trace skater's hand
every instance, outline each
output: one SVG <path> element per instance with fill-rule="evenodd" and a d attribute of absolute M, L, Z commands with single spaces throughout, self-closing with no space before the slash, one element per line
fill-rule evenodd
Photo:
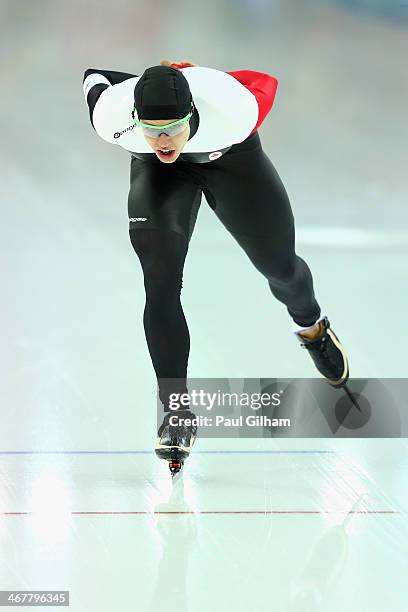
<path fill-rule="evenodd" d="M 178 68 L 186 67 L 191 66 L 199 66 L 196 64 L 194 64 L 186 60 L 177 62 L 168 60 L 160 60 L 160 65 L 161 65 Z"/>

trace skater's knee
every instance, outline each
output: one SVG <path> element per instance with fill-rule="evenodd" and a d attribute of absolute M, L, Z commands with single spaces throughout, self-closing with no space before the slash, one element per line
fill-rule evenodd
<path fill-rule="evenodd" d="M 164 268 L 176 268 L 184 265 L 184 261 L 188 247 L 188 243 L 186 239 L 183 235 L 171 230 L 155 229 L 129 229 L 130 241 L 144 268 L 153 265 L 161 264 Z"/>
<path fill-rule="evenodd" d="M 168 230 L 144 229 L 129 230 L 131 243 L 140 260 L 144 275 L 144 281 L 147 298 L 150 302 L 159 304 L 179 296 L 182 286 L 182 278 L 185 258 L 188 246 L 185 238 L 178 233 Z"/>

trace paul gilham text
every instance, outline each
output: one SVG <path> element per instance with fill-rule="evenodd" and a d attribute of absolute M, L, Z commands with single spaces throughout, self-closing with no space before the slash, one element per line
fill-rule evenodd
<path fill-rule="evenodd" d="M 182 420 L 182 424 L 187 427 L 191 426 L 204 427 L 241 427 L 245 425 L 249 427 L 290 427 L 291 423 L 290 419 L 286 418 L 270 418 L 264 415 L 249 415 L 245 417 L 241 415 L 235 418 L 227 418 L 219 415 L 214 418 L 206 416 L 200 416 L 193 418 L 184 418 L 173 415 L 169 421 L 170 425 L 176 426 L 181 421 L 177 421 L 178 417 Z M 175 422 L 171 422 L 173 418 Z"/>

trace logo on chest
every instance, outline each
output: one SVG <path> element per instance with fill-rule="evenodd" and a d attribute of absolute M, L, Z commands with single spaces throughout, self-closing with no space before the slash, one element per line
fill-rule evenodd
<path fill-rule="evenodd" d="M 131 130 L 136 126 L 134 125 L 132 125 L 119 132 L 115 132 L 113 135 L 114 138 L 116 139 L 123 135 L 125 133 Z"/>
<path fill-rule="evenodd" d="M 209 154 L 209 159 L 211 160 L 215 160 L 222 156 L 222 152 L 218 151 L 216 151 Z"/>

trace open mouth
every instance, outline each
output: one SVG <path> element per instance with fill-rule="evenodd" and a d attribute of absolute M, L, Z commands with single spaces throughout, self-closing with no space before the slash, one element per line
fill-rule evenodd
<path fill-rule="evenodd" d="M 159 149 L 155 151 L 159 156 L 160 158 L 165 159 L 171 159 L 176 156 L 175 155 L 176 151 L 173 149 Z"/>

